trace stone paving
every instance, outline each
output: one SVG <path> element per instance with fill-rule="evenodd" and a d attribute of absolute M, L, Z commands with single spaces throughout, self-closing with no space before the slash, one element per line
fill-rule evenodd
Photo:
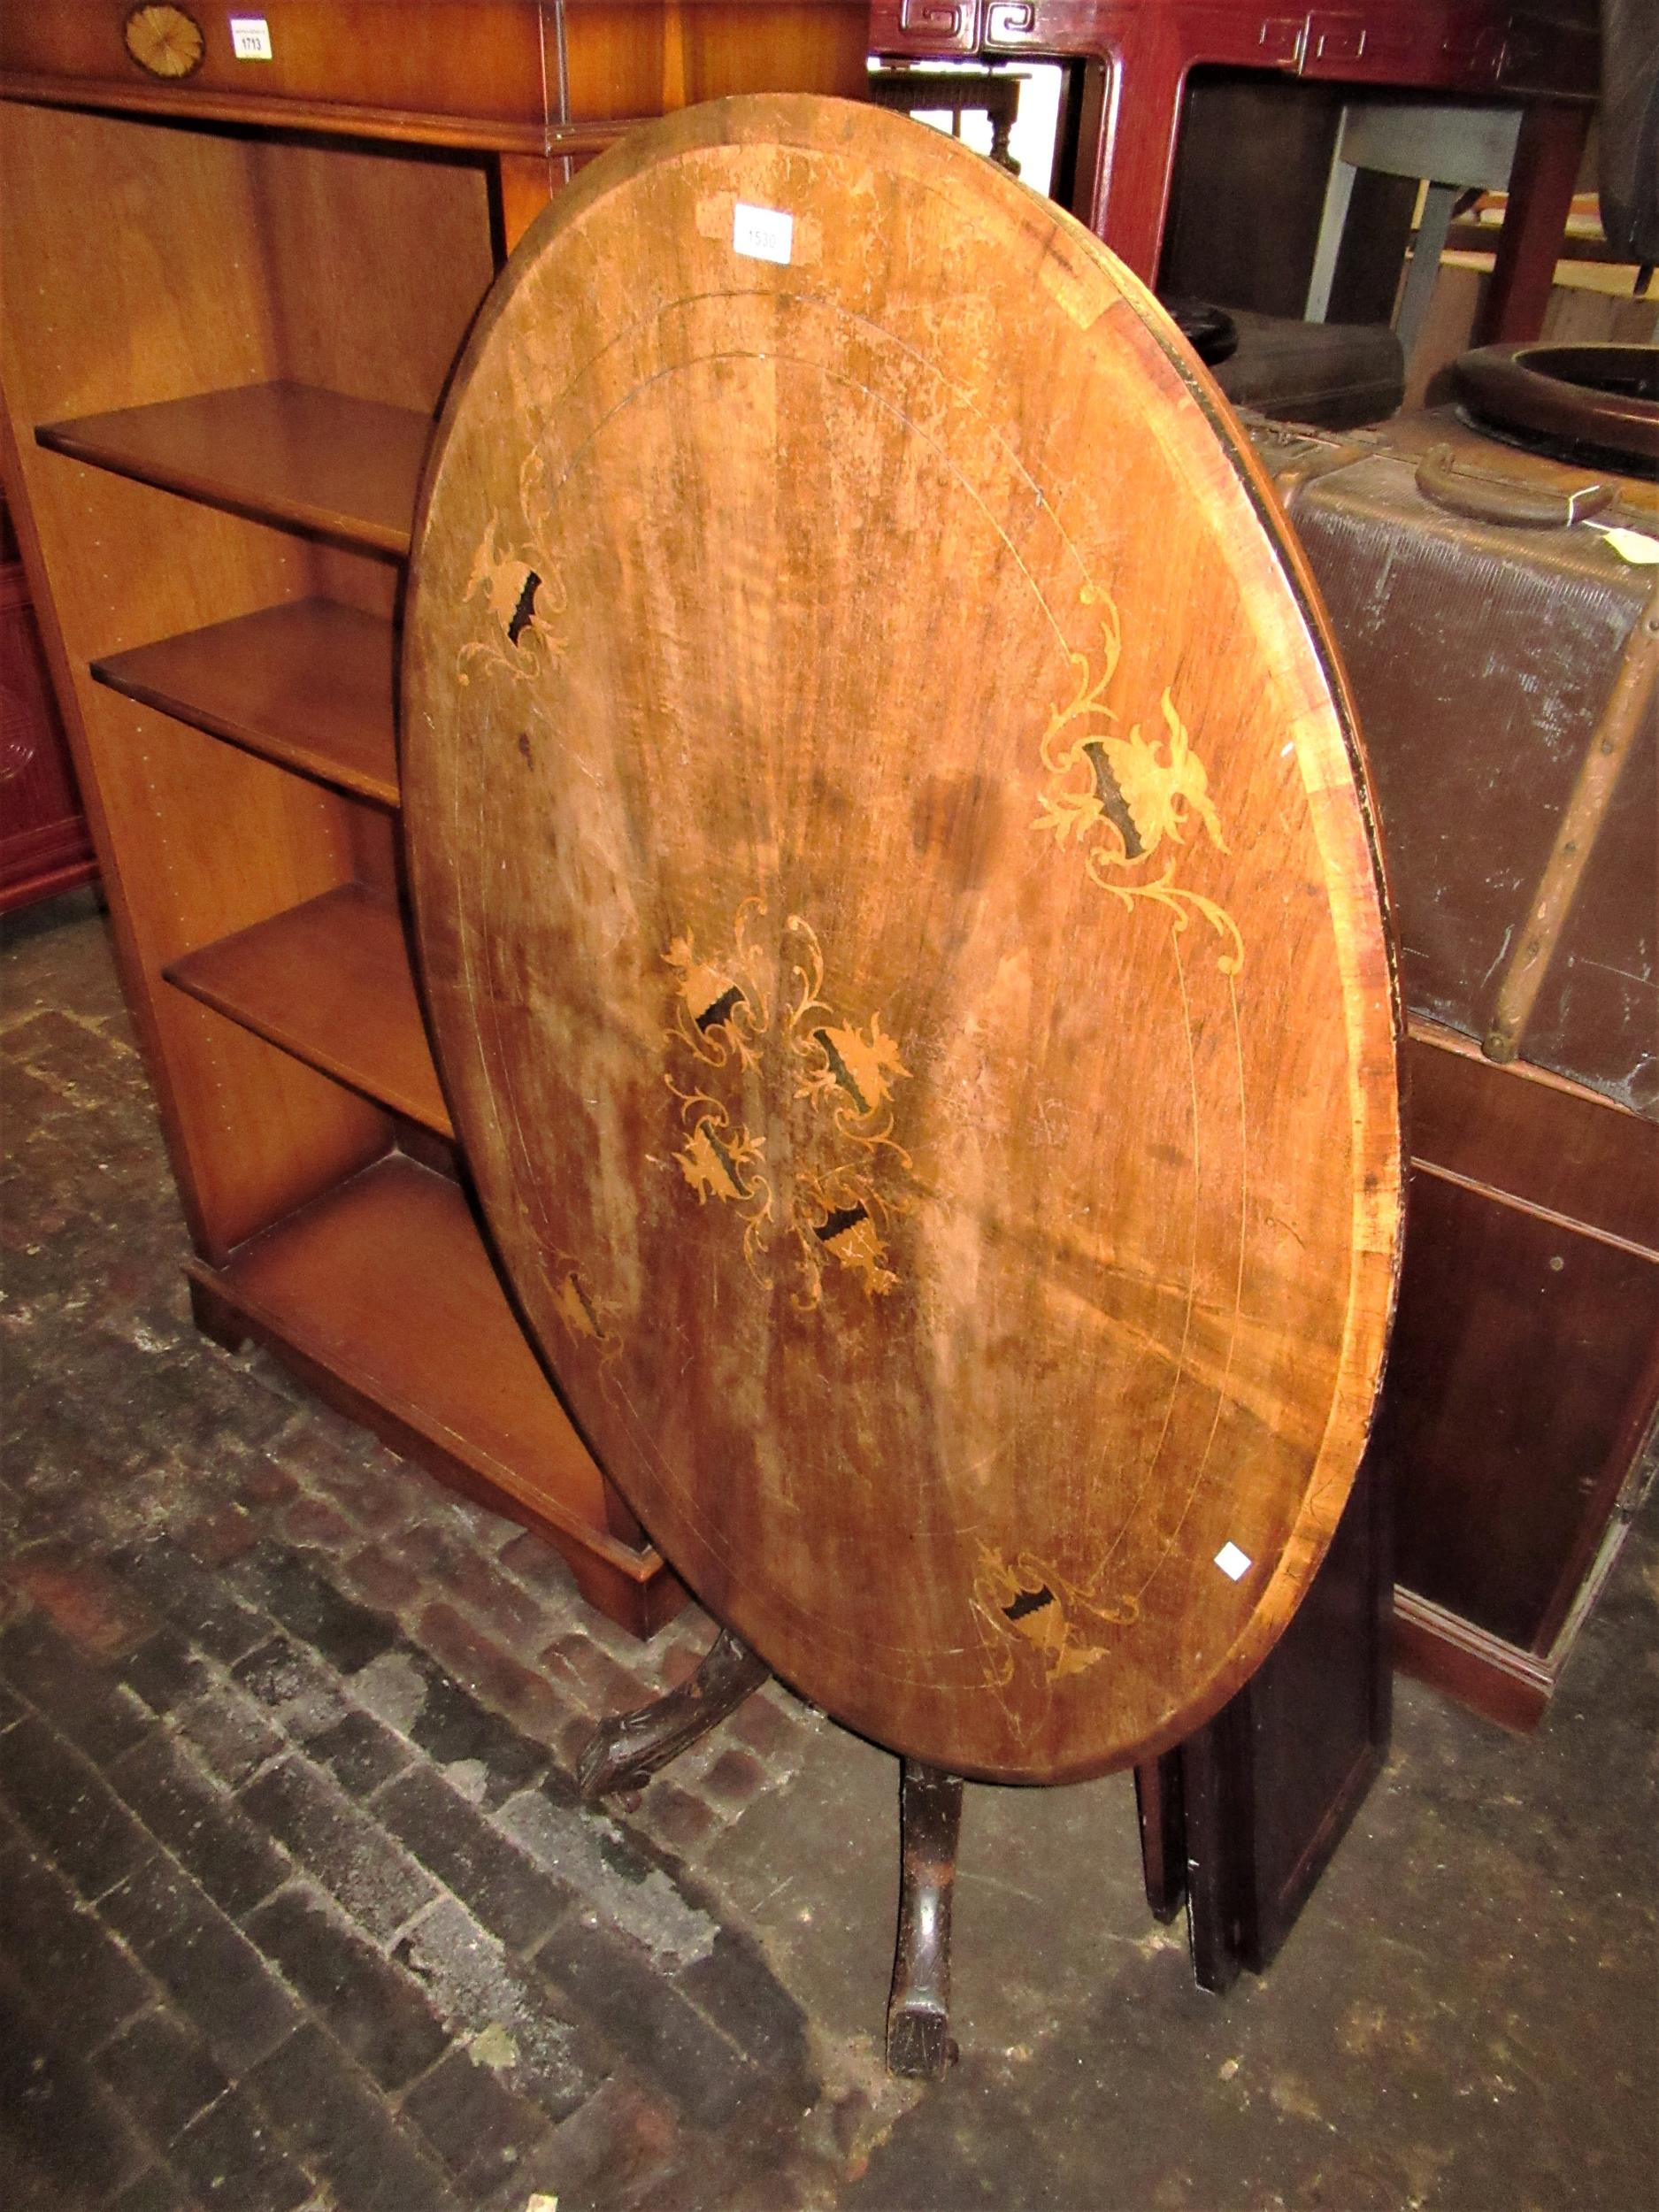
<path fill-rule="evenodd" d="M 878 2059 L 895 1892 L 895 1763 L 770 1687 L 622 1810 L 581 1809 L 570 1777 L 592 1720 L 681 1679 L 713 1632 L 695 1609 L 641 1647 L 586 1609 L 555 1553 L 508 1522 L 459 1500 L 316 1403 L 261 1353 L 232 1359 L 192 1330 L 179 1267 L 185 1242 L 146 1085 L 94 912 L 84 899 L 12 923 L 0 950 L 5 1454 L 0 1466 L 0 2205 L 9 2211 L 449 2212 L 766 2212 L 766 2208 L 1131 2208 L 1587 2206 L 1635 2212 L 1655 2170 L 1652 1762 L 1659 1569 L 1651 1533 L 1634 1544 L 1548 1729 L 1524 1746 L 1407 1688 L 1395 1761 L 1274 1973 L 1220 2005 L 1193 1990 L 1175 1938 L 1147 1921 L 1122 1778 L 1059 1792 L 970 1791 L 957 1904 L 958 2070 L 938 2089 L 887 2082 Z"/>
<path fill-rule="evenodd" d="M 549 1547 L 447 1491 L 311 1400 L 262 1354 L 231 1359 L 195 1334 L 177 1270 L 182 1242 L 144 1079 L 92 919 L 51 933 L 14 930 L 4 1013 L 6 1453 L 0 1494 L 8 1563 L 0 1588 L 0 2101 L 19 2170 L 0 2194 L 11 2206 L 387 2208 L 686 2200 L 716 2154 L 730 2203 L 776 2201 L 779 2143 L 826 2094 L 803 2015 L 749 1937 L 697 1887 L 684 1860 L 788 1780 L 822 1721 L 770 1689 L 619 1818 L 581 1809 L 569 1776 L 593 1721 L 681 1678 L 713 1632 L 695 1609 L 645 1648 L 588 1611 Z"/>

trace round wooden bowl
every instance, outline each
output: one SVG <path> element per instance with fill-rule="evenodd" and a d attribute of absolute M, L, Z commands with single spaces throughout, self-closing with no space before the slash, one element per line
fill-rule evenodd
<path fill-rule="evenodd" d="M 1484 347 L 1463 354 L 1454 365 L 1454 382 L 1459 396 L 1481 424 L 1512 437 L 1537 439 L 1615 456 L 1636 468 L 1659 462 L 1659 344 L 1540 342 Z"/>

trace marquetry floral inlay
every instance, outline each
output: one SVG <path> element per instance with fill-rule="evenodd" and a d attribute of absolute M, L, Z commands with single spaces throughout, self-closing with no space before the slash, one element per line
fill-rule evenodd
<path fill-rule="evenodd" d="M 1229 849 L 1209 787 L 1209 777 L 1168 687 L 1160 699 L 1163 733 L 1148 739 L 1137 721 L 1123 734 L 1118 713 L 1106 700 L 1122 651 L 1117 609 L 1102 588 L 1087 585 L 1080 595 L 1085 604 L 1100 610 L 1102 641 L 1098 659 L 1079 651 L 1070 655 L 1078 686 L 1070 701 L 1053 708 L 1041 747 L 1045 775 L 1036 828 L 1081 851 L 1089 877 L 1128 908 L 1142 901 L 1166 909 L 1179 931 L 1197 913 L 1223 941 L 1217 965 L 1227 976 L 1240 972 L 1244 952 L 1238 927 L 1224 906 L 1177 879 L 1183 849 L 1196 828 L 1223 854 Z"/>

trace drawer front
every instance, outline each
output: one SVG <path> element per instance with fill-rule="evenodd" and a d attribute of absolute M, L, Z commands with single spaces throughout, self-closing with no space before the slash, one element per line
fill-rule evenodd
<path fill-rule="evenodd" d="M 182 29 L 172 39 L 137 37 L 139 55 L 129 50 L 127 31 L 131 0 L 111 0 L 104 6 L 0 7 L 0 70 L 100 84 L 188 111 L 199 104 L 205 113 L 227 99 L 272 104 L 273 108 L 345 104 L 447 115 L 475 115 L 539 124 L 544 119 L 541 46 L 535 12 L 488 0 L 475 7 L 453 0 L 425 0 L 419 11 L 382 4 L 357 8 L 349 37 L 341 36 L 340 9 L 321 0 L 263 0 L 256 12 L 267 27 L 269 58 L 239 58 L 233 47 L 227 12 L 183 0 L 179 12 L 196 27 L 199 52 Z"/>
<path fill-rule="evenodd" d="M 1372 6 L 1362 12 L 1316 11 L 1310 12 L 1301 72 L 1310 77 L 1411 85 L 1425 88 L 1459 82 L 1446 42 L 1447 27 L 1443 12 L 1435 8 L 1403 11 Z"/>

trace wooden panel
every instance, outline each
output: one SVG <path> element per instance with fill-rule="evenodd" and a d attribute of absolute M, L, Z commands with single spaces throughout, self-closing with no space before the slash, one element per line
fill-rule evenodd
<path fill-rule="evenodd" d="M 424 414 L 298 384 L 273 381 L 39 426 L 37 440 L 48 449 L 251 518 L 311 533 L 347 546 L 396 557 L 407 553 L 416 487 L 432 424 Z"/>
<path fill-rule="evenodd" d="M 1171 169 L 1158 279 L 1159 293 L 1299 319 L 1305 304 L 1328 171 L 1342 109 L 1340 94 L 1262 71 L 1225 73 L 1201 67 L 1188 79 Z"/>
<path fill-rule="evenodd" d="M 1274 74 L 1259 66 L 1248 70 L 1195 69 L 1187 81 L 1174 158 L 1158 278 L 1158 292 L 1300 320 L 1304 311 L 1331 159 L 1345 97 L 1343 88 Z M 1340 262 L 1325 320 L 1333 324 L 1389 322 L 1409 236 L 1418 182 L 1363 171 L 1356 176 Z M 1296 19 L 1285 27 L 1295 37 L 1302 27 Z"/>
<path fill-rule="evenodd" d="M 1555 1684 L 1554 1660 L 1543 1658 L 1480 1630 L 1461 1616 L 1403 1588 L 1397 1592 L 1394 1619 L 1394 1661 L 1400 1671 L 1444 1693 L 1502 1726 L 1525 1733 L 1535 1728 L 1544 1714 Z"/>
<path fill-rule="evenodd" d="M 488 180 L 483 167 L 455 159 L 406 160 L 341 148 L 255 141 L 250 147 L 250 195 L 261 239 L 276 343 L 276 373 L 285 380 L 432 415 L 479 303 L 495 274 L 490 237 Z"/>
<path fill-rule="evenodd" d="M 679 1571 L 777 1670 L 842 1720 L 933 1765 L 1042 1781 L 1094 1772 L 1194 1727 L 1262 1659 L 1310 1580 L 1354 1475 L 1387 1325 L 1398 1195 L 1393 1017 L 1373 858 L 1316 620 L 1261 523 L 1268 504 L 1158 311 L 1088 235 L 964 148 L 872 107 L 758 98 L 698 110 L 615 147 L 557 203 L 472 341 L 434 464 L 406 627 L 403 789 L 424 974 L 466 1152 L 519 1297 L 607 1469 Z M 788 252 L 733 252 L 741 203 L 788 217 Z"/>
<path fill-rule="evenodd" d="M 655 1559 L 604 1536 L 601 1477 L 556 1398 L 505 1298 L 460 1190 L 449 1179 L 396 1155 L 372 1167 L 239 1250 L 222 1271 L 196 1267 L 193 1272 L 221 1302 L 338 1376 L 418 1437 L 534 1509 L 546 1521 L 580 1537 L 585 1547 L 642 1579 L 654 1572 Z"/>
<path fill-rule="evenodd" d="M 366 809 L 94 684 L 88 663 L 320 594 L 390 615 L 388 562 L 334 550 L 72 461 L 35 443 L 35 425 L 257 385 L 287 373 L 311 343 L 292 314 L 294 282 L 274 280 L 269 226 L 286 225 L 278 259 L 296 272 L 309 261 L 341 325 L 335 365 L 368 381 L 377 288 L 330 291 L 326 275 L 355 203 L 398 273 L 389 278 L 397 345 L 419 364 L 426 406 L 436 396 L 441 334 L 459 338 L 454 274 L 422 263 L 423 224 L 453 243 L 456 211 L 473 208 L 488 246 L 478 177 L 451 166 L 350 156 L 341 165 L 342 199 L 322 222 L 311 150 L 11 104 L 0 111 L 0 249 L 7 278 L 3 374 L 43 627 L 101 858 L 126 979 L 150 1058 L 175 1170 L 197 1246 L 214 1258 L 387 1148 L 389 1123 L 367 1102 L 159 983 L 169 961 L 362 875 L 368 867 Z M 411 409 L 395 504 L 405 529 L 424 432 Z M 419 348 L 408 339 L 422 281 L 432 333 Z M 408 360 L 385 362 L 387 392 L 410 395 Z M 120 208 L 120 223 L 88 219 L 93 204 Z"/>
<path fill-rule="evenodd" d="M 1545 1649 L 1584 1565 L 1578 1555 L 1605 1524 L 1626 1469 L 1632 1402 L 1653 1387 L 1647 1373 L 1659 1334 L 1659 1262 L 1459 1185 L 1420 1175 L 1411 1184 L 1404 1268 L 1389 1380 L 1379 1417 L 1379 1439 L 1398 1473 L 1398 1579 L 1409 1588 L 1514 1647 Z"/>
<path fill-rule="evenodd" d="M 1187 1895 L 1194 1976 L 1206 1989 L 1225 1990 L 1243 1967 L 1260 1974 L 1271 1964 L 1386 1757 L 1391 1723 L 1389 1478 L 1374 1453 L 1361 1469 L 1336 1536 L 1303 1606 L 1264 1663 L 1221 1712 L 1174 1752 L 1136 1773 L 1148 1900 L 1156 1917 L 1168 1920 Z"/>
<path fill-rule="evenodd" d="M 1413 1023 L 1408 1050 L 1410 1148 L 1414 1159 L 1517 1196 L 1537 1207 L 1634 1243 L 1659 1257 L 1659 1125 L 1596 1094 L 1519 1063 L 1502 1068 L 1484 1058 L 1472 1041 L 1425 1024 Z"/>
<path fill-rule="evenodd" d="M 393 702 L 395 642 L 391 622 L 326 600 L 305 599 L 93 661 L 93 678 L 112 689 L 240 747 L 386 807 L 399 803 Z"/>
<path fill-rule="evenodd" d="M 289 103 L 301 111 L 344 104 L 509 118 L 540 126 L 546 111 L 540 7 L 530 0 L 424 0 L 418 9 L 403 0 L 273 0 L 260 10 L 272 27 L 273 58 L 254 67 L 234 58 L 225 13 L 194 10 L 206 37 L 201 65 L 183 83 L 165 85 L 134 67 L 122 41 L 126 6 L 57 5 L 0 11 L 0 64 L 11 70 L 107 84 L 115 97 L 147 92 L 171 97 L 184 112 L 211 113 L 221 100 L 239 100 L 278 119 Z"/>
<path fill-rule="evenodd" d="M 856 95 L 864 58 L 868 9 L 858 0 L 796 0 L 779 7 L 737 0 L 680 0 L 667 7 L 614 0 L 268 0 L 273 58 L 254 69 L 233 58 L 225 14 L 198 12 L 206 45 L 198 70 L 183 82 L 165 83 L 140 73 L 122 47 L 123 4 L 55 4 L 0 9 L 0 69 L 42 81 L 80 81 L 86 96 L 157 104 L 180 114 L 349 129 L 392 129 L 410 138 L 539 147 L 545 127 L 568 117 L 647 115 L 732 90 L 795 88 Z"/>
<path fill-rule="evenodd" d="M 1330 1551 L 1302 1607 L 1278 1646 L 1235 1701 L 1240 1733 L 1234 1740 L 1242 1771 L 1230 1786 L 1233 1801 L 1248 1808 L 1251 1846 L 1248 1871 L 1237 1895 L 1242 1937 L 1235 1937 L 1245 1964 L 1258 1974 L 1269 1967 L 1387 1755 L 1392 1714 L 1390 1629 L 1392 1572 L 1390 1487 L 1386 1471 L 1372 1455 L 1362 1470 Z M 1207 1837 L 1188 1811 L 1188 1858 L 1238 1856 L 1236 1843 L 1212 1830 Z M 1182 1757 L 1203 1756 L 1203 1747 L 1188 1744 Z"/>
<path fill-rule="evenodd" d="M 169 983 L 392 1110 L 443 1136 L 453 1133 L 427 1045 L 401 918 L 395 903 L 354 882 L 175 961 L 164 972 Z"/>

